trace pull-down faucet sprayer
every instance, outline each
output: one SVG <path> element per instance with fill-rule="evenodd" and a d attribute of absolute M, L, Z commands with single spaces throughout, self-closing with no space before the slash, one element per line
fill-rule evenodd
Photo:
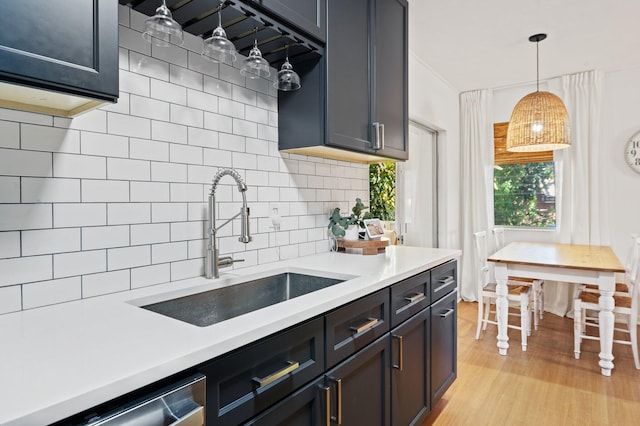
<path fill-rule="evenodd" d="M 229 256 L 219 258 L 219 249 L 216 235 L 218 230 L 240 215 L 241 222 L 241 235 L 238 240 L 243 243 L 248 243 L 253 239 L 250 235 L 249 208 L 247 207 L 246 196 L 247 187 L 239 173 L 235 169 L 227 168 L 221 170 L 214 176 L 208 199 L 209 219 L 209 224 L 208 233 L 209 239 L 207 253 L 207 257 L 205 263 L 205 277 L 210 279 L 213 278 L 219 278 L 219 268 L 229 266 L 234 262 L 243 261 L 243 259 L 234 260 Z M 243 203 L 239 213 L 230 218 L 217 228 L 215 225 L 215 209 L 216 205 L 215 196 L 215 191 L 220 180 L 225 175 L 231 176 L 236 182 L 239 190 L 242 195 Z"/>

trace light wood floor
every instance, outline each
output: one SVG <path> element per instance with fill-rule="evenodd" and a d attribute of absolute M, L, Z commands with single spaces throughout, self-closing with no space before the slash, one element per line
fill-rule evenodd
<path fill-rule="evenodd" d="M 509 329 L 509 351 L 507 356 L 499 356 L 496 345 L 496 327 L 489 325 L 479 341 L 475 339 L 477 303 L 461 302 L 458 306 L 458 377 L 422 425 L 568 425 L 640 425 L 640 370 L 635 370 L 630 346 L 614 344 L 615 367 L 610 378 L 602 376 L 598 365 L 599 341 L 583 341 L 581 360 L 574 360 L 572 320 L 546 313 L 538 331 L 532 331 L 527 352 L 521 352 L 519 331 Z"/>

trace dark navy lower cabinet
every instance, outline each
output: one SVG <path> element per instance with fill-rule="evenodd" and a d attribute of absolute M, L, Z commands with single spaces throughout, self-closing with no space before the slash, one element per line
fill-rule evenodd
<path fill-rule="evenodd" d="M 431 383 L 432 389 L 431 406 L 433 407 L 441 398 L 444 393 L 454 381 L 457 375 L 457 289 L 447 295 L 431 306 Z"/>

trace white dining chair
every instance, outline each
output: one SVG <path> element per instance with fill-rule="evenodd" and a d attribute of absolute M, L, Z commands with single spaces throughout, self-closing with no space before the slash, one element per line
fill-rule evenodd
<path fill-rule="evenodd" d="M 518 281 L 520 284 L 532 287 L 531 296 L 531 302 L 530 304 L 532 311 L 534 329 L 537 330 L 539 325 L 539 321 L 544 318 L 544 281 L 528 278 L 508 276 L 508 280 L 514 282 Z M 495 227 L 492 231 L 494 238 L 496 249 L 496 251 L 501 249 L 505 246 L 504 227 Z"/>
<path fill-rule="evenodd" d="M 474 233 L 476 251 L 476 255 L 479 265 L 477 281 L 478 301 L 478 321 L 476 333 L 476 340 L 480 339 L 481 331 L 486 330 L 488 324 L 492 324 L 497 325 L 497 321 L 489 318 L 491 313 L 496 313 L 490 307 L 494 306 L 497 298 L 496 287 L 496 283 L 491 281 L 490 276 L 490 269 L 487 259 L 487 251 L 486 230 Z M 531 288 L 532 287 L 509 281 L 507 283 L 508 293 L 507 298 L 510 304 L 517 304 L 516 309 L 519 305 L 520 312 L 518 313 L 510 309 L 509 316 L 517 316 L 520 320 L 519 325 L 509 323 L 506 327 L 520 330 L 522 350 L 526 352 L 527 346 L 527 337 L 530 333 L 530 323 L 529 304 Z"/>
<path fill-rule="evenodd" d="M 640 239 L 636 236 L 633 241 L 631 252 L 631 259 L 627 261 L 629 269 L 625 266 L 625 283 L 616 283 L 616 290 L 614 294 L 614 306 L 613 311 L 615 319 L 614 333 L 628 335 L 628 339 L 614 338 L 613 342 L 631 346 L 636 369 L 640 369 L 640 359 L 638 351 L 637 333 L 638 315 L 638 296 L 640 280 Z M 582 286 L 582 290 L 574 300 L 574 352 L 576 360 L 580 358 L 582 340 L 586 339 L 593 340 L 599 340 L 599 335 L 587 334 L 587 327 L 598 329 L 599 297 L 599 292 L 591 287 Z"/>

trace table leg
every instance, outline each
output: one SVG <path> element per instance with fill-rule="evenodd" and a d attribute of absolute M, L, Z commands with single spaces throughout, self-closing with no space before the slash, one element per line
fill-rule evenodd
<path fill-rule="evenodd" d="M 506 355 L 509 347 L 507 331 L 508 317 L 508 290 L 507 286 L 508 272 L 506 264 L 496 263 L 495 266 L 496 292 L 497 294 L 496 305 L 498 328 L 497 344 L 500 355 Z"/>
<path fill-rule="evenodd" d="M 611 371 L 614 367 L 612 350 L 613 344 L 614 325 L 615 321 L 613 310 L 615 303 L 613 297 L 615 286 L 615 277 L 613 273 L 602 274 L 599 278 L 599 287 L 600 291 L 599 304 L 600 311 L 599 316 L 600 352 L 599 356 L 600 358 L 599 365 L 601 368 L 601 374 L 605 376 L 611 376 Z"/>

